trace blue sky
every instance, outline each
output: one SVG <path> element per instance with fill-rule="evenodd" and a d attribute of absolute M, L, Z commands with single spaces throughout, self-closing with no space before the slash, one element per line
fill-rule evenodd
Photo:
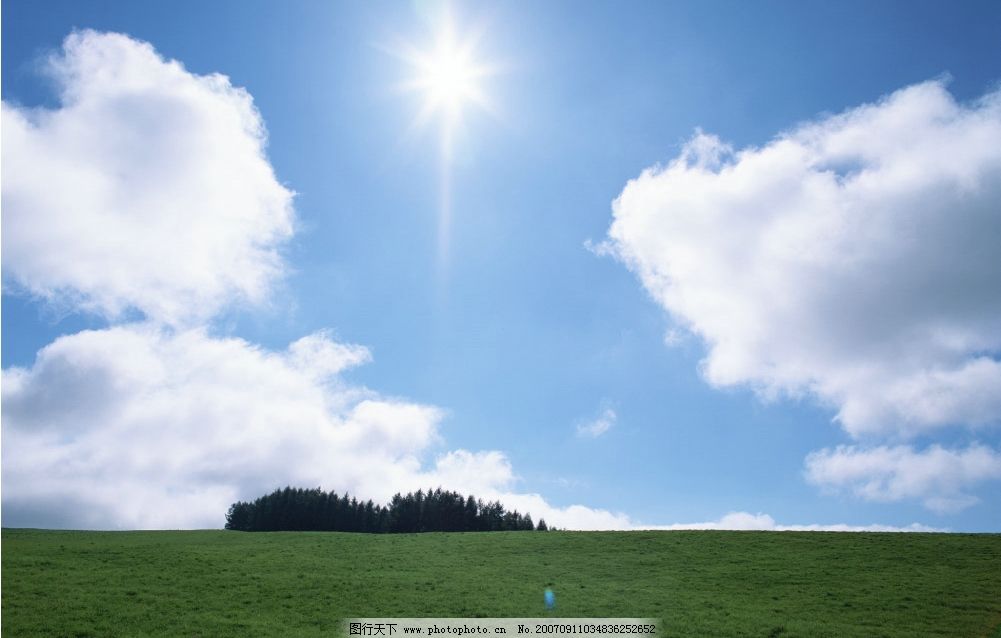
<path fill-rule="evenodd" d="M 415 71 L 397 52 L 405 42 L 422 49 L 435 41 L 442 5 L 418 3 L 215 3 L 4 2 L 2 100 L 13 112 L 62 108 L 59 79 L 43 71 L 47 56 L 85 55 L 109 32 L 150 44 L 162 59 L 180 61 L 189 77 L 220 73 L 248 93 L 267 131 L 266 157 L 276 180 L 261 187 L 268 203 L 293 190 L 294 231 L 249 241 L 273 247 L 281 262 L 262 295 L 239 282 L 219 293 L 176 273 L 202 233 L 158 261 L 98 260 L 109 272 L 82 283 L 32 254 L 92 255 L 98 240 L 48 237 L 43 229 L 77 215 L 72 194 L 56 205 L 8 176 L 15 164 L 44 175 L 49 157 L 4 135 L 3 320 L 5 524 L 110 527 L 202 526 L 215 519 L 125 512 L 107 504 L 130 493 L 164 504 L 183 491 L 205 509 L 296 480 L 374 498 L 432 481 L 502 496 L 525 508 L 540 503 L 565 527 L 717 523 L 734 511 L 766 527 L 765 514 L 780 525 L 921 525 L 965 531 L 1001 531 L 998 355 L 1001 225 L 997 156 L 976 146 L 997 133 L 1001 11 L 996 3 L 559 3 L 452 4 L 457 36 L 477 32 L 475 58 L 497 69 L 479 82 L 495 113 L 466 104 L 450 163 L 442 169 L 439 119 L 414 129 L 423 95 L 399 89 Z M 334 377 L 309 386 L 339 406 L 367 395 L 390 406 L 437 406 L 435 415 L 391 417 L 381 444 L 332 447 L 322 462 L 252 451 L 245 466 L 204 479 L 205 469 L 163 459 L 156 489 L 140 488 L 151 469 L 105 473 L 156 448 L 141 432 L 172 428 L 168 411 L 107 427 L 118 447 L 100 445 L 97 431 L 50 440 L 31 435 L 49 419 L 131 414 L 162 389 L 153 381 L 124 399 L 107 361 L 103 385 L 84 394 L 110 397 L 97 413 L 45 398 L 77 391 L 54 386 L 87 376 L 80 349 L 62 354 L 60 374 L 46 375 L 35 354 L 59 338 L 132 326 L 161 345 L 171 387 L 187 387 L 184 366 L 230 337 L 252 352 L 279 352 L 308 334 L 369 349 L 371 361 L 330 363 Z M 775 194 L 723 183 L 724 167 L 744 167 L 751 183 L 768 182 L 774 172 L 751 162 L 782 134 L 823 155 L 809 139 L 835 140 L 845 112 L 856 113 L 861 138 L 918 143 L 910 157 L 940 146 L 961 170 L 968 195 L 957 195 L 948 169 L 933 162 L 914 165 L 857 140 L 844 154 L 884 181 L 858 195 L 839 172 L 844 190 L 793 196 L 777 177 Z M 743 242 L 766 236 L 743 221 L 786 210 L 787 201 L 815 203 L 768 221 L 792 230 L 844 205 L 842 242 L 828 243 L 809 229 L 788 242 L 835 255 L 812 280 L 780 251 L 760 253 L 736 272 L 775 274 L 779 283 L 759 294 L 728 276 Z M 914 327 L 887 310 L 902 349 L 883 348 L 880 311 L 835 321 L 841 308 L 869 308 L 895 290 Z M 17 459 L 101 457 L 32 490 L 32 474 Z M 138 289 L 208 306 L 198 317 L 163 318 Z M 897 184 L 877 169 L 905 165 L 945 184 L 933 192 Z M 180 458 L 214 447 L 191 429 L 161 449 Z M 440 253 L 442 170 L 449 172 L 448 255 Z M 802 309 L 771 313 L 767 292 L 782 288 L 802 300 Z M 159 184 L 192 159 L 177 151 L 147 174 Z M 884 282 L 862 291 L 839 266 L 861 254 L 859 280 Z M 932 348 L 920 326 L 932 325 L 963 343 Z M 55 514 L 66 500 L 94 497 L 91 514 Z M 164 187 L 156 194 L 168 218 L 187 200 Z M 268 449 L 304 435 L 291 423 L 268 435 Z M 186 330 L 201 331 L 192 354 L 176 355 L 175 339 Z M 451 473 L 435 461 L 468 450 L 469 468 Z M 381 462 L 397 466 L 398 488 L 370 477 Z M 61 48 L 73 30 L 94 30 L 76 55 Z M 132 487 L 119 494 L 68 484 L 100 485 L 102 475 Z M 900 381 L 899 398 L 871 397 L 869 388 Z M 142 126 L 121 143 L 144 158 Z M 579 432 L 604 415 L 610 427 L 595 437 Z M 654 166 L 677 168 L 650 174 L 649 187 L 627 184 Z M 703 259 L 692 275 L 678 259 L 689 250 Z M 136 236 L 133 245 L 172 243 L 174 236 Z M 149 147 L 176 151 L 167 128 Z M 331 474 L 326 465 L 366 464 L 374 467 Z M 238 267 L 222 266 L 217 278 L 237 281 Z M 611 515 L 577 518 L 570 505 Z M 836 345 L 837 354 L 813 356 L 819 343 Z M 138 100 L 124 119 L 141 116 L 148 103 Z M 114 201 L 150 201 L 132 189 Z M 329 407 L 332 426 L 352 420 Z M 272 221 L 280 204 L 266 204 L 261 215 Z M 257 437 L 233 424 L 226 436 Z M 920 411 L 925 395 L 947 397 Z M 229 237 L 224 223 L 205 227 Z"/>

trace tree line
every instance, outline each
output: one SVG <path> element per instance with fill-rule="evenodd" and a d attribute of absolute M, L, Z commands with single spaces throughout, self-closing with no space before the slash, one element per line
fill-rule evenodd
<path fill-rule="evenodd" d="M 520 514 L 517 510 L 507 511 L 499 501 L 485 502 L 472 496 L 464 497 L 460 493 L 438 489 L 395 495 L 387 506 L 375 504 L 372 500 L 360 501 L 346 494 L 340 496 L 335 492 L 326 492 L 318 488 L 310 489 L 286 487 L 250 502 L 239 501 L 231 505 L 226 515 L 225 529 L 245 531 L 332 531 L 374 533 L 408 533 L 442 531 L 548 531 L 548 527 L 543 518 L 536 525 L 529 514 Z"/>

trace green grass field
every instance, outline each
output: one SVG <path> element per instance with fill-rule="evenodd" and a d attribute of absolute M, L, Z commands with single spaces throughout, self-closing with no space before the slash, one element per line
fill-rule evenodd
<path fill-rule="evenodd" d="M 658 617 L 665 635 L 707 636 L 1001 636 L 1001 535 L 720 532 L 495 533 L 384 535 L 325 533 L 249 533 L 214 531 L 154 532 L 75 532 L 5 529 L 2 533 L 2 627 L 4 636 L 330 636 L 342 617 L 367 616 L 503 617 L 507 616 Z M 545 611 L 541 592 L 549 585 L 557 594 L 556 612 Z"/>

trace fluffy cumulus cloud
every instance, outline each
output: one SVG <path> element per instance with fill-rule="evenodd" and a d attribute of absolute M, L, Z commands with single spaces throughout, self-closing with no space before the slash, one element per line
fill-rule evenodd
<path fill-rule="evenodd" d="M 304 336 L 281 351 L 267 350 L 241 339 L 212 336 L 211 318 L 234 304 L 266 302 L 273 283 L 287 270 L 279 249 L 293 231 L 292 193 L 278 181 L 264 152 L 265 128 L 249 94 L 220 75 L 195 76 L 148 45 L 123 35 L 85 31 L 71 34 L 45 67 L 60 89 L 58 109 L 34 109 L 3 103 L 3 266 L 7 287 L 76 310 L 96 312 L 111 320 L 111 327 L 63 336 L 39 351 L 32 366 L 5 368 L 2 379 L 3 465 L 3 511 L 5 525 L 92 528 L 219 527 L 229 504 L 285 485 L 318 486 L 384 502 L 395 492 L 440 486 L 502 501 L 564 527 L 585 528 L 626 525 L 625 517 L 581 506 L 553 507 L 538 495 L 517 493 L 517 478 L 506 456 L 498 451 L 432 451 L 443 446 L 437 431 L 444 411 L 346 383 L 340 373 L 372 360 L 366 347 L 336 342 L 327 331 Z"/>
<path fill-rule="evenodd" d="M 977 502 L 977 498 L 968 492 L 969 488 L 983 481 L 1001 479 L 1001 453 L 982 445 L 973 445 L 963 450 L 949 450 L 936 445 L 922 451 L 916 451 L 909 446 L 881 446 L 869 449 L 862 449 L 852 446 L 841 446 L 812 453 L 806 459 L 806 474 L 809 481 L 828 489 L 847 491 L 868 500 L 890 502 L 906 499 L 920 499 L 931 510 L 942 513 L 959 511 Z"/>
<path fill-rule="evenodd" d="M 414 454 L 430 442 L 441 414 L 435 408 L 387 400 L 367 391 L 340 386 L 328 372 L 347 363 L 332 347 L 326 358 L 299 356 L 301 341 L 278 353 L 263 351 L 242 340 L 213 338 L 198 330 L 174 334 L 146 325 L 131 325 L 64 336 L 43 349 L 30 369 L 8 368 L 3 374 L 4 458 L 4 512 L 9 521 L 32 509 L 58 513 L 70 525 L 99 526 L 108 521 L 122 527 L 217 526 L 228 502 L 279 486 L 332 484 L 384 495 L 394 477 L 383 467 L 412 468 L 420 466 Z"/>
<path fill-rule="evenodd" d="M 114 317 L 135 309 L 154 321 L 179 324 L 205 319 L 230 302 L 261 303 L 284 269 L 279 250 L 293 230 L 292 192 L 278 181 L 264 153 L 266 130 L 249 94 L 221 75 L 195 75 L 178 62 L 165 60 L 149 45 L 122 35 L 81 31 L 68 36 L 61 52 L 49 58 L 45 67 L 59 89 L 59 108 L 25 108 L 5 102 L 2 108 L 2 203 L 4 214 L 2 257 L 5 279 L 38 297 Z"/>
<path fill-rule="evenodd" d="M 506 456 L 499 452 L 447 451 L 428 464 L 423 461 L 438 441 L 437 429 L 443 414 L 439 408 L 381 396 L 373 391 L 345 383 L 336 373 L 368 358 L 363 348 L 335 343 L 325 334 L 309 335 L 278 352 L 265 350 L 240 339 L 211 337 L 202 329 L 174 331 L 148 324 L 132 324 L 63 336 L 41 350 L 31 368 L 8 368 L 2 373 L 4 522 L 61 527 L 218 527 L 229 504 L 285 485 L 320 486 L 386 502 L 394 492 L 441 486 L 492 499 L 570 528 L 627 527 L 626 518 L 581 506 L 557 509 L 538 496 L 513 491 L 517 479 Z"/>
<path fill-rule="evenodd" d="M 211 337 L 202 329 L 177 331 L 146 323 L 125 325 L 64 336 L 40 350 L 32 367 L 4 369 L 2 383 L 3 435 L 3 508 L 5 524 L 81 528 L 171 528 L 220 527 L 228 504 L 286 485 L 321 486 L 386 503 L 394 492 L 439 486 L 474 494 L 569 529 L 654 529 L 620 513 L 578 505 L 555 507 L 539 494 L 518 492 L 518 479 L 507 457 L 499 451 L 450 450 L 433 456 L 443 412 L 434 407 L 383 396 L 371 390 L 346 383 L 338 373 L 369 359 L 364 348 L 335 343 L 326 333 L 308 335 L 280 351 L 269 351 L 240 339 Z M 736 512 L 715 521 L 658 527 L 662 529 L 786 529 L 904 531 L 926 528 L 856 527 L 844 525 L 780 525 L 767 515 Z"/>
<path fill-rule="evenodd" d="M 1001 92 L 994 91 L 967 105 L 956 102 L 942 82 L 932 81 L 902 89 L 879 101 L 798 126 L 760 147 L 736 150 L 712 135 L 698 133 L 672 162 L 647 170 L 630 182 L 613 204 L 614 218 L 606 245 L 636 273 L 651 296 L 668 311 L 676 323 L 702 339 L 707 349 L 701 372 L 714 386 L 750 385 L 764 397 L 811 396 L 836 410 L 836 418 L 852 437 L 865 440 L 933 436 L 944 427 L 986 428 L 1001 421 L 1001 158 Z"/>

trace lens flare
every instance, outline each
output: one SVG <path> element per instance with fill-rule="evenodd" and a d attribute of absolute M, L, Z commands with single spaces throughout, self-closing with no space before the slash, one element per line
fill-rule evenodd
<path fill-rule="evenodd" d="M 495 68 L 478 60 L 476 48 L 481 35 L 478 29 L 469 29 L 464 37 L 460 37 L 451 16 L 447 13 L 442 16 L 432 42 L 424 48 L 409 45 L 396 53 L 413 69 L 412 77 L 401 86 L 404 90 L 417 92 L 423 96 L 423 104 L 414 124 L 420 126 L 437 116 L 440 120 L 444 136 L 458 125 L 464 106 L 474 105 L 489 112 L 494 111 L 481 85 L 483 80 L 495 72 Z"/>
<path fill-rule="evenodd" d="M 457 29 L 451 14 L 447 10 L 439 16 L 433 36 L 424 48 L 407 44 L 391 49 L 391 53 L 403 60 L 411 69 L 410 77 L 399 86 L 403 91 L 416 93 L 422 97 L 422 104 L 411 125 L 411 133 L 433 122 L 439 130 L 440 180 L 440 208 L 438 216 L 438 237 L 437 256 L 439 277 L 443 278 L 447 272 L 452 212 L 452 178 L 453 148 L 462 125 L 462 115 L 465 107 L 473 106 L 492 115 L 497 113 L 481 86 L 484 79 L 496 72 L 497 68 L 481 61 L 477 54 L 477 47 L 483 34 L 483 28 Z"/>

